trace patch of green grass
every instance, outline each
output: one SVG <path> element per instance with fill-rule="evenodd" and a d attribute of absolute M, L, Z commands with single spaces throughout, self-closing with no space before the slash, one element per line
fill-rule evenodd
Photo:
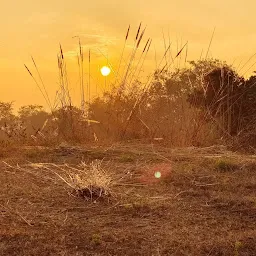
<path fill-rule="evenodd" d="M 126 216 L 127 214 L 135 217 L 135 216 L 139 217 L 147 215 L 151 213 L 152 209 L 150 205 L 146 202 L 141 200 L 137 201 L 136 201 L 128 203 L 122 205 L 124 211 L 123 212 Z"/>
<path fill-rule="evenodd" d="M 223 159 L 218 159 L 214 164 L 214 168 L 219 171 L 223 172 L 234 171 L 238 169 L 239 167 L 239 166 L 231 161 L 232 160 L 221 158 Z"/>
<path fill-rule="evenodd" d="M 85 156 L 93 160 L 96 159 L 103 159 L 108 157 L 108 154 L 104 152 L 95 150 L 94 151 L 90 151 L 86 152 Z"/>
<path fill-rule="evenodd" d="M 25 157 L 30 159 L 34 159 L 40 157 L 40 151 L 39 153 L 36 149 L 35 151 L 28 151 L 24 153 Z"/>
<path fill-rule="evenodd" d="M 241 254 L 239 252 L 243 245 L 242 246 L 242 242 L 238 241 L 235 242 L 234 254 L 235 256 L 239 256 Z"/>
<path fill-rule="evenodd" d="M 136 156 L 129 154 L 121 154 L 123 155 L 120 155 L 119 159 L 118 157 L 119 162 L 123 163 L 127 163 L 134 162 L 136 160 Z"/>
<path fill-rule="evenodd" d="M 102 236 L 100 234 L 96 233 L 92 235 L 91 238 L 91 242 L 92 244 L 98 246 L 96 245 L 100 245 L 102 242 Z"/>
<path fill-rule="evenodd" d="M 35 148 L 35 149 L 32 150 L 32 149 L 25 150 L 23 154 L 25 158 L 31 161 L 41 161 L 41 159 L 46 159 L 50 160 L 53 156 L 50 149 L 39 149 Z"/>

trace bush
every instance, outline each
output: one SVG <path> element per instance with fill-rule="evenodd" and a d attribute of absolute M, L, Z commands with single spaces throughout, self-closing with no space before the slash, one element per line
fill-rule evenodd
<path fill-rule="evenodd" d="M 256 129 L 256 107 L 255 103 L 256 97 L 256 77 L 252 76 L 247 80 L 240 76 L 230 67 L 225 65 L 222 67 L 215 68 L 211 71 L 203 76 L 202 86 L 196 88 L 189 94 L 188 101 L 194 106 L 201 109 L 217 121 L 218 125 L 225 135 L 238 136 L 240 140 L 247 143 L 250 142 L 250 145 L 256 145 L 256 138 L 255 133 Z"/>

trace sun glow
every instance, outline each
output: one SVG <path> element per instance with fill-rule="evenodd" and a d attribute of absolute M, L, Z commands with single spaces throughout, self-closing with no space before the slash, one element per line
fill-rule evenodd
<path fill-rule="evenodd" d="M 104 65 L 101 69 L 101 74 L 104 76 L 108 76 L 109 75 L 111 71 L 109 67 L 105 66 Z"/>

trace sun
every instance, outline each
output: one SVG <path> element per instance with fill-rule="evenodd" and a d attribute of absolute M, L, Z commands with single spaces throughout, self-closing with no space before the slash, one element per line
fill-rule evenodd
<path fill-rule="evenodd" d="M 108 76 L 109 75 L 111 71 L 109 67 L 107 66 L 103 66 L 101 69 L 101 74 L 104 76 Z"/>

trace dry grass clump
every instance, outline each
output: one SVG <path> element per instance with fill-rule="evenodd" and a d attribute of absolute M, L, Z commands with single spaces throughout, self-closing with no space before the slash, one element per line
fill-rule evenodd
<path fill-rule="evenodd" d="M 102 166 L 102 161 L 96 160 L 87 165 L 84 161 L 77 167 L 72 166 L 67 164 L 63 165 L 49 164 L 50 163 L 31 164 L 30 167 L 39 167 L 43 169 L 49 171 L 54 174 L 68 185 L 72 190 L 72 195 L 79 196 L 85 198 L 85 199 L 94 201 L 98 199 L 103 199 L 110 196 L 114 194 L 112 190 L 113 186 L 115 185 L 117 180 L 113 173 L 112 174 L 109 170 L 105 170 Z"/>
<path fill-rule="evenodd" d="M 60 183 L 57 181 L 63 181 L 67 186 L 73 190 L 69 193 L 73 196 L 78 196 L 83 198 L 87 200 L 95 201 L 99 199 L 105 199 L 116 195 L 113 190 L 114 186 L 120 185 L 119 181 L 123 178 L 106 169 L 102 165 L 102 161 L 98 160 L 94 160 L 89 165 L 84 162 L 77 166 L 66 164 L 62 165 L 58 165 L 53 163 L 33 163 L 22 165 L 12 166 L 5 162 L 6 166 L 17 171 L 21 172 L 26 173 L 34 177 L 38 180 L 43 181 L 47 183 L 52 182 L 56 185 Z M 56 175 L 58 178 L 56 181 Z"/>
<path fill-rule="evenodd" d="M 102 161 L 96 160 L 89 164 L 89 165 L 83 162 L 80 165 L 81 169 L 78 173 L 70 175 L 70 183 L 73 188 L 78 195 L 85 198 L 96 199 L 112 195 L 112 188 L 115 183 L 113 175 L 105 170 L 102 166 Z"/>

